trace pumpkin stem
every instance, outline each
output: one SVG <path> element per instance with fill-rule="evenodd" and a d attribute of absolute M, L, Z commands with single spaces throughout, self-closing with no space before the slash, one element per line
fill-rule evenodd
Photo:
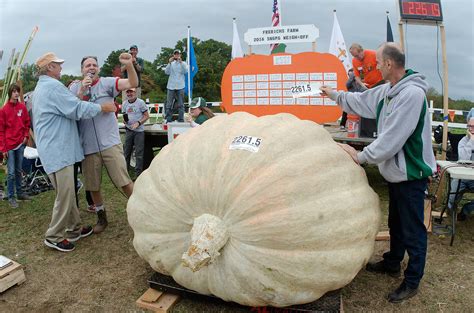
<path fill-rule="evenodd" d="M 220 255 L 219 251 L 226 243 L 229 237 L 226 226 L 221 219 L 213 215 L 208 214 L 204 214 L 196 218 L 195 218 L 191 233 L 191 244 L 188 249 L 188 251 L 183 254 L 182 259 L 183 265 L 189 267 L 194 272 L 211 263 Z"/>

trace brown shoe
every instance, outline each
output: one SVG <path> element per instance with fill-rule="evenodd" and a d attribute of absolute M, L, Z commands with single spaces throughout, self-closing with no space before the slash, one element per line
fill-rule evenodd
<path fill-rule="evenodd" d="M 103 210 L 97 211 L 98 220 L 96 225 L 94 226 L 93 231 L 96 234 L 100 233 L 104 231 L 108 224 L 105 209 Z"/>

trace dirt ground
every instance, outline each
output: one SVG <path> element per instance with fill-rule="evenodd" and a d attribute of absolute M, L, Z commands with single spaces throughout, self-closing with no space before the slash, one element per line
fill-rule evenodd
<path fill-rule="evenodd" d="M 37 195 L 33 201 L 21 203 L 19 209 L 11 209 L 4 200 L 0 204 L 0 253 L 24 264 L 27 281 L 0 294 L 0 312 L 141 312 L 134 303 L 148 287 L 147 280 L 153 273 L 149 265 L 139 258 L 132 245 L 133 233 L 126 220 L 126 201 L 108 182 L 105 192 L 110 224 L 104 233 L 79 240 L 73 253 L 59 253 L 43 246 L 44 233 L 49 222 L 54 195 L 52 191 Z M 449 238 L 433 234 L 429 235 L 429 246 L 426 272 L 417 296 L 401 304 L 390 304 L 385 299 L 386 294 L 398 286 L 401 280 L 361 270 L 354 280 L 341 291 L 345 312 L 474 312 L 474 217 L 464 222 L 458 222 L 457 235 L 453 247 L 449 246 Z M 218 304 L 182 299 L 174 308 L 173 312 L 251 312 Z M 386 187 L 376 171 L 369 170 L 369 180 L 381 198 L 382 209 L 386 211 L 387 204 Z M 85 211 L 85 197 L 81 193 L 81 216 L 85 223 L 93 224 L 96 216 Z M 377 242 L 373 259 L 377 261 L 388 246 L 388 242 Z M 385 219 L 381 228 L 387 227 Z"/>

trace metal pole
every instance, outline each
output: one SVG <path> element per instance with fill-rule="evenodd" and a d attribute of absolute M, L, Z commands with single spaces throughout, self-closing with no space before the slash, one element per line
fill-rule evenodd
<path fill-rule="evenodd" d="M 279 26 L 283 26 L 282 19 L 282 5 L 281 7 L 282 0 L 280 0 L 279 7 L 279 24 L 280 22 Z"/>
<path fill-rule="evenodd" d="M 188 109 L 189 111 L 189 106 L 191 103 L 191 73 L 190 54 L 190 40 L 192 40 L 190 36 L 190 26 L 188 26 L 188 30 L 187 51 L 187 57 L 188 75 Z"/>

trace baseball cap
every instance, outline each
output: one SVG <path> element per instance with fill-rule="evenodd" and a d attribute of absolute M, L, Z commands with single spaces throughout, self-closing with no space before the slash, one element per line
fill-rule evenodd
<path fill-rule="evenodd" d="M 42 68 L 49 64 L 53 62 L 62 64 L 63 62 L 64 64 L 64 60 L 59 58 L 52 52 L 47 52 L 49 53 L 46 53 L 37 59 L 36 63 L 35 63 L 37 67 Z"/>
<path fill-rule="evenodd" d="M 181 54 L 181 51 L 179 49 L 175 49 L 173 53 L 173 54 L 177 54 L 177 53 Z"/>
<path fill-rule="evenodd" d="M 137 49 L 138 51 L 138 49 L 137 45 L 131 45 L 129 49 L 131 50 L 132 49 Z"/>
<path fill-rule="evenodd" d="M 192 108 L 206 107 L 207 105 L 206 100 L 204 98 L 200 97 L 195 97 L 197 98 L 192 99 L 191 104 L 190 103 L 189 108 L 194 109 Z"/>

